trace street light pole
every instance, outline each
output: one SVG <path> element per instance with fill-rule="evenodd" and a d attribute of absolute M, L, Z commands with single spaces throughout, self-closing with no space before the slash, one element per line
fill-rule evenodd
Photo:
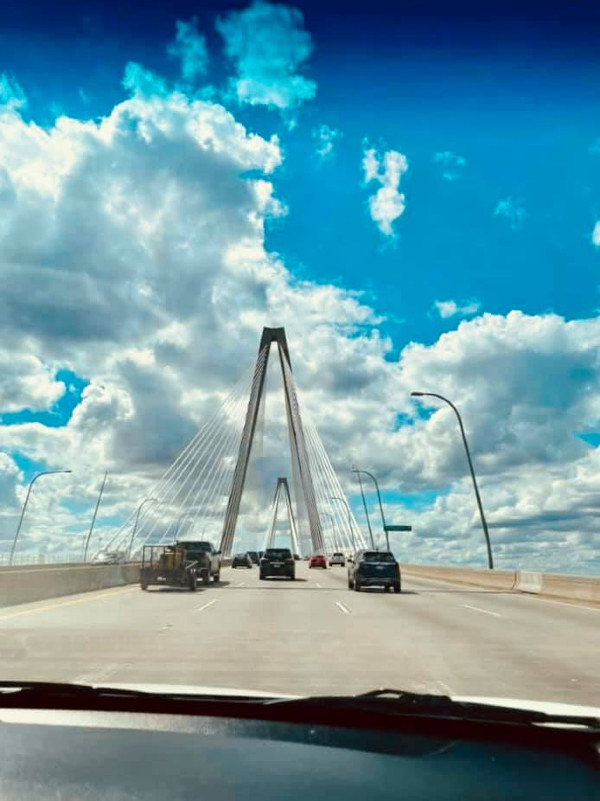
<path fill-rule="evenodd" d="M 364 470 L 359 470 L 354 464 L 352 470 L 352 471 L 360 475 L 361 473 L 370 477 L 374 483 L 376 488 L 384 535 L 386 539 L 387 548 L 388 552 L 390 550 L 389 539 L 389 533 L 386 528 L 386 525 L 381 496 L 378 482 L 375 476 L 371 472 Z"/>
<path fill-rule="evenodd" d="M 143 500 L 138 507 L 130 541 L 128 550 L 127 551 L 127 558 L 129 559 L 131 556 L 131 552 L 133 545 L 137 529 L 141 511 L 144 505 L 149 502 L 159 500 L 153 497 L 150 497 Z"/>
<path fill-rule="evenodd" d="M 361 478 L 360 471 L 355 470 L 353 465 L 353 472 L 356 472 L 359 482 L 361 494 L 363 505 L 365 512 L 367 523 L 371 544 L 373 550 L 376 550 L 369 516 Z"/>
<path fill-rule="evenodd" d="M 89 545 L 94 527 L 97 515 L 102 497 L 108 474 L 106 470 L 104 477 L 100 490 L 95 509 L 92 519 L 90 529 L 85 543 L 83 557 L 84 564 L 87 560 L 87 554 Z"/>
<path fill-rule="evenodd" d="M 456 415 L 460 429 L 467 459 L 477 503 L 481 520 L 482 527 L 486 543 L 488 560 L 488 567 L 490 570 L 494 569 L 492 550 L 491 545 L 488 528 L 478 487 L 472 460 L 461 416 L 456 406 L 447 398 L 437 393 L 419 392 L 410 392 L 413 397 L 432 397 L 440 399 L 450 406 Z"/>
<path fill-rule="evenodd" d="M 355 552 L 356 550 L 356 545 L 354 536 L 354 532 L 352 522 L 352 516 L 350 508 L 348 503 L 345 498 L 343 498 L 336 496 L 332 496 L 329 500 L 334 500 L 344 503 L 347 509 L 350 534 L 352 541 L 352 546 Z"/>
<path fill-rule="evenodd" d="M 30 482 L 28 488 L 25 501 L 22 508 L 21 514 L 11 549 L 9 560 L 9 566 L 12 566 L 15 552 L 25 513 L 29 500 L 33 485 L 37 479 L 45 475 L 64 473 L 71 473 L 71 470 L 52 470 L 50 471 L 42 471 L 34 476 Z"/>

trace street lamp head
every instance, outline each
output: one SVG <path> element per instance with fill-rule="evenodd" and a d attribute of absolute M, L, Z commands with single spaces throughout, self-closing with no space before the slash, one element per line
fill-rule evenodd
<path fill-rule="evenodd" d="M 414 391 L 409 394 L 414 397 L 421 397 L 425 395 L 425 393 L 417 391 Z"/>

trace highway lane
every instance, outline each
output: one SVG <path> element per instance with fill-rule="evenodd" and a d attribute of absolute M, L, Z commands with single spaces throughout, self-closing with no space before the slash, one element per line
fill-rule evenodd
<path fill-rule="evenodd" d="M 427 692 L 537 699 L 600 705 L 600 609 L 557 603 L 519 594 L 472 588 L 419 578 L 405 578 L 401 596 L 374 591 L 349 592 L 344 569 L 310 570 L 301 562 L 296 583 L 279 580 L 259 582 L 257 570 L 223 569 L 221 586 L 211 586 L 194 593 L 164 588 L 145 593 L 134 586 L 0 609 L 0 679 L 31 679 L 56 681 L 162 683 L 226 687 L 289 693 L 354 693 L 384 686 Z"/>

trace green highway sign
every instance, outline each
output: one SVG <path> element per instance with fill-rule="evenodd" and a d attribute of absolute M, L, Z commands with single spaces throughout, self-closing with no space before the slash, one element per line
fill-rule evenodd
<path fill-rule="evenodd" d="M 410 531 L 412 530 L 412 526 L 406 525 L 386 525 L 384 530 L 387 531 Z"/>

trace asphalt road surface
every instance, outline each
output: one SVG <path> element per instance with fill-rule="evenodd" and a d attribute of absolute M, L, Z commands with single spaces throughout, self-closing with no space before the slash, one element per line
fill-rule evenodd
<path fill-rule="evenodd" d="M 297 563 L 297 581 L 258 580 L 258 569 L 222 569 L 222 583 L 192 592 L 158 587 L 146 592 L 131 586 L 0 609 L 0 679 L 125 683 L 179 684 L 299 694 L 350 693 L 391 686 L 409 691 L 544 700 L 600 705 L 600 608 L 505 592 L 464 587 L 443 582 L 405 577 L 401 596 L 372 590 L 357 593 L 348 590 L 345 568 L 308 569 L 306 563 Z"/>

